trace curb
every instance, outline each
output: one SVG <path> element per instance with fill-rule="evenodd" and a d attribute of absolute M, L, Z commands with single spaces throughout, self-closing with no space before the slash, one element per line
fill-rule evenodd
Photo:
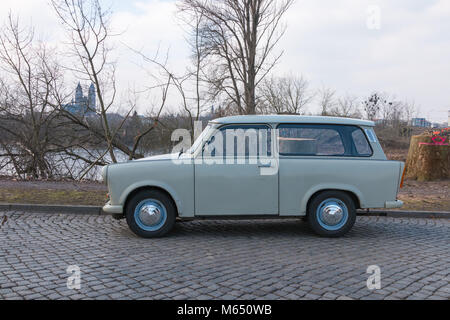
<path fill-rule="evenodd" d="M 18 204 L 0 204 L 0 211 L 16 211 L 40 213 L 65 214 L 94 215 L 112 215 L 107 213 L 103 212 L 102 207 L 96 206 L 83 206 L 49 205 Z M 431 218 L 450 219 L 450 212 L 417 211 L 399 211 L 377 210 L 373 210 L 369 211 L 365 210 L 358 210 L 358 216 L 386 217 L 399 218 Z"/>
<path fill-rule="evenodd" d="M 0 211 L 18 211 L 29 212 L 42 213 L 65 214 L 93 215 L 108 215 L 107 213 L 103 212 L 102 207 L 94 206 L 81 206 L 51 205 L 17 204 L 0 204 Z"/>
<path fill-rule="evenodd" d="M 369 210 L 371 211 L 358 210 L 358 216 L 386 217 L 399 218 L 433 218 L 446 219 L 450 219 L 450 212 L 444 212 L 422 211 L 397 211 Z"/>

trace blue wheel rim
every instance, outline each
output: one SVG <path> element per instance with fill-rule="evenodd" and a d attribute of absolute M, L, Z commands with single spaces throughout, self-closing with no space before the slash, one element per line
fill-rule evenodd
<path fill-rule="evenodd" d="M 331 198 L 323 201 L 317 208 L 316 213 L 317 220 L 320 226 L 326 230 L 331 231 L 336 231 L 342 228 L 347 222 L 349 218 L 348 208 L 345 203 L 341 200 L 333 198 Z M 325 209 L 330 206 L 335 206 L 339 207 L 342 211 L 342 217 L 338 223 L 331 225 L 324 220 L 324 215 Z"/>
<path fill-rule="evenodd" d="M 140 202 L 136 207 L 134 213 L 134 218 L 138 226 L 142 229 L 146 231 L 156 231 L 160 229 L 165 223 L 167 219 L 167 212 L 165 206 L 159 201 L 155 199 L 148 199 Z M 160 212 L 161 216 L 159 220 L 155 223 L 150 225 L 143 222 L 140 216 L 141 210 L 146 206 L 153 206 L 157 208 Z"/>

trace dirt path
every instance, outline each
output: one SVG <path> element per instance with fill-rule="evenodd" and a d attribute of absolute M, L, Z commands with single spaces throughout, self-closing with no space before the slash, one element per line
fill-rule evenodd
<path fill-rule="evenodd" d="M 400 200 L 405 201 L 405 207 L 401 209 L 409 210 L 432 211 L 446 211 L 450 212 L 450 180 L 446 180 L 434 182 L 421 182 L 406 180 L 404 186 L 399 195 Z"/>

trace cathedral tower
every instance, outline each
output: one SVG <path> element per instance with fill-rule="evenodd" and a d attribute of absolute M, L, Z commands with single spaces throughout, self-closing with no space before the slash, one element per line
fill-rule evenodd
<path fill-rule="evenodd" d="M 76 89 L 75 99 L 75 103 L 78 104 L 79 104 L 83 102 L 83 91 L 80 83 L 78 83 L 78 85 Z"/>
<path fill-rule="evenodd" d="M 88 105 L 90 110 L 92 111 L 96 111 L 96 89 L 93 83 L 90 86 L 89 90 L 88 99 Z"/>

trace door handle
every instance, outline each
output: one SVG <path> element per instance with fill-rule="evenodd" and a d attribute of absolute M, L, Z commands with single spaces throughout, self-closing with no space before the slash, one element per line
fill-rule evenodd
<path fill-rule="evenodd" d="M 273 166 L 270 164 L 263 164 L 258 166 L 260 168 L 270 168 Z"/>

